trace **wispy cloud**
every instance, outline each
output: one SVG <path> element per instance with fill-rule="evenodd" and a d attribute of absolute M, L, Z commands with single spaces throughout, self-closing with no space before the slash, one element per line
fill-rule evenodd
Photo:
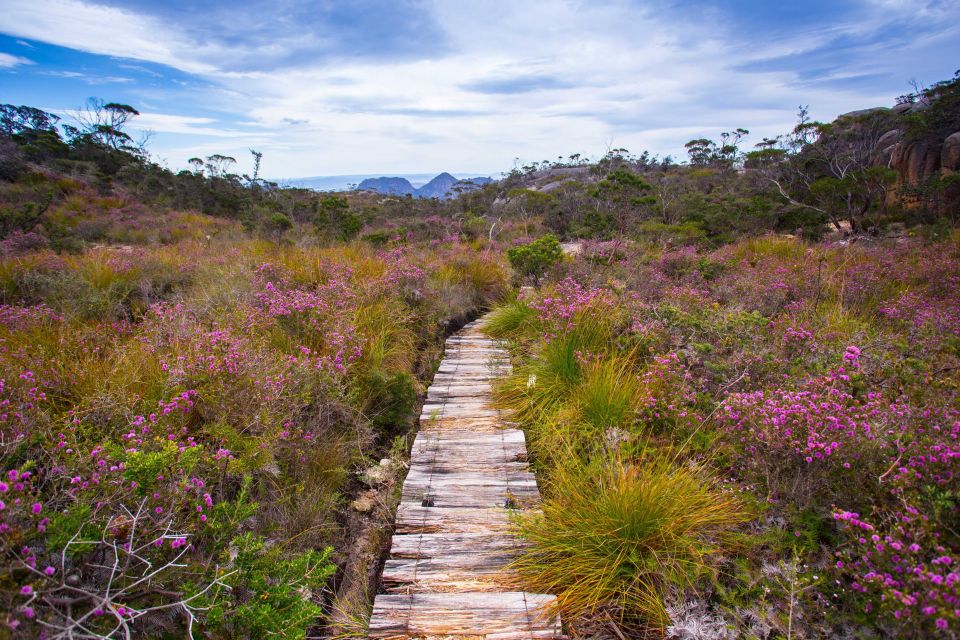
<path fill-rule="evenodd" d="M 158 133 L 183 134 L 193 136 L 206 137 L 243 139 L 251 137 L 251 131 L 238 128 L 231 128 L 216 126 L 216 121 L 211 118 L 186 116 L 157 113 L 142 113 L 136 120 L 136 127 Z"/>
<path fill-rule="evenodd" d="M 80 80 L 91 85 L 118 84 L 134 83 L 134 78 L 119 76 L 102 76 L 73 71 L 42 71 L 41 74 L 47 76 L 65 78 Z"/>
<path fill-rule="evenodd" d="M 859 1 L 838 5 L 830 0 L 810 0 L 804 4 L 706 0 L 675 0 L 671 2 L 545 0 L 535 3 L 489 0 L 483 2 L 358 0 L 352 3 L 259 0 L 214 8 L 180 0 L 160 4 L 141 0 L 6 0 L 0 32 L 99 55 L 97 68 L 32 66 L 36 79 L 49 70 L 108 78 L 132 77 L 136 81 L 111 87 L 112 97 L 145 107 L 139 126 L 157 131 L 154 145 L 176 163 L 200 152 L 187 152 L 186 136 L 197 136 L 199 151 L 218 144 L 223 152 L 240 156 L 255 142 L 265 153 L 264 171 L 275 176 L 356 172 L 508 167 L 516 155 L 530 161 L 575 152 L 599 154 L 609 145 L 677 154 L 686 140 L 739 126 L 751 128 L 757 138 L 789 130 L 798 104 L 810 104 L 815 117 L 828 120 L 843 111 L 890 102 L 914 75 L 931 82 L 951 74 L 950 60 L 960 59 L 960 7 L 954 2 Z"/>
<path fill-rule="evenodd" d="M 29 65 L 34 63 L 30 60 L 22 57 L 0 52 L 0 68 L 11 68 L 22 65 Z"/>
<path fill-rule="evenodd" d="M 159 63 L 190 72 L 201 73 L 215 72 L 217 67 L 199 61 L 195 43 L 183 37 L 179 30 L 152 18 L 104 4 L 85 3 L 79 0 L 47 0 L 40 2 L 25 0 L 9 0 L 0 14 L 0 32 L 16 36 L 94 53 Z"/>

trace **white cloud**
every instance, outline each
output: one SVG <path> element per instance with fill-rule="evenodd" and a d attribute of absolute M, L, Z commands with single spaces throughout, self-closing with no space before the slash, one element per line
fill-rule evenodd
<path fill-rule="evenodd" d="M 0 68 L 12 68 L 21 65 L 30 65 L 34 63 L 29 59 L 9 54 L 0 52 Z"/>
<path fill-rule="evenodd" d="M 152 131 L 156 133 L 184 134 L 194 136 L 205 136 L 219 138 L 243 138 L 251 136 L 250 132 L 234 129 L 212 126 L 216 121 L 211 118 L 185 116 L 156 113 L 142 113 L 131 123 L 138 129 Z"/>
<path fill-rule="evenodd" d="M 81 80 L 91 85 L 112 84 L 127 84 L 135 82 L 133 78 L 119 76 L 101 75 L 94 75 L 72 71 L 45 71 L 40 73 L 44 75 Z"/>
<path fill-rule="evenodd" d="M 3 9 L 0 13 L 0 32 L 27 39 L 41 41 L 98 54 L 144 60 L 167 65 L 192 73 L 210 73 L 216 70 L 214 66 L 201 61 L 209 52 L 206 47 L 186 39 L 176 30 L 154 19 L 116 8 L 73 0 L 5 0 Z"/>
<path fill-rule="evenodd" d="M 945 58 L 958 47 L 943 33 L 958 35 L 956 7 L 894 0 L 875 0 L 878 7 L 861 20 L 788 29 L 776 37 L 744 32 L 717 10 L 677 12 L 659 3 L 646 6 L 620 1 L 601 3 L 549 0 L 534 3 L 498 0 L 476 3 L 439 0 L 419 9 L 439 23 L 445 42 L 435 55 L 387 60 L 366 58 L 300 60 L 298 66 L 264 70 L 236 64 L 255 57 L 262 46 L 266 55 L 295 46 L 304 35 L 292 34 L 275 44 L 213 44 L 197 41 L 191 29 L 136 13 L 79 0 L 6 0 L 0 19 L 0 32 L 97 53 L 164 64 L 202 77 L 210 88 L 182 87 L 178 110 L 195 104 L 234 115 L 234 124 L 223 125 L 211 118 L 165 114 L 156 106 L 136 121 L 138 127 L 157 132 L 153 147 L 178 167 L 190 156 L 219 152 L 245 158 L 251 145 L 265 152 L 263 174 L 277 177 L 372 172 L 467 171 L 508 169 L 517 155 L 525 162 L 578 152 L 597 155 L 610 146 L 682 155 L 684 141 L 742 126 L 752 129 L 751 141 L 790 130 L 798 104 L 810 104 L 813 117 L 826 120 L 851 109 L 889 103 L 892 95 L 854 84 L 857 74 L 889 74 L 899 60 L 922 59 L 935 47 Z M 804 79 L 790 66 L 760 64 L 771 59 L 801 56 L 838 40 L 863 40 L 854 59 L 847 50 L 814 80 Z M 891 49 L 883 39 L 871 40 L 870 35 L 919 18 L 944 27 Z M 197 136 L 196 144 L 185 142 L 184 136 Z"/>
<path fill-rule="evenodd" d="M 426 169 L 508 168 L 516 155 L 528 162 L 576 152 L 598 155 L 610 145 L 680 154 L 685 140 L 742 126 L 753 128 L 756 139 L 790 130 L 797 105 L 814 102 L 820 109 L 841 111 L 861 105 L 849 91 L 826 92 L 791 86 L 792 75 L 784 72 L 744 73 L 734 67 L 761 54 L 755 50 L 738 52 L 722 29 L 622 5 L 595 6 L 564 2 L 506 3 L 438 3 L 433 10 L 459 53 L 445 57 L 393 64 L 349 63 L 333 68 L 300 69 L 226 79 L 224 83 L 249 97 L 248 116 L 275 130 L 275 147 L 266 149 L 265 168 L 272 174 L 407 171 Z M 532 91 L 470 91 L 471 82 L 481 81 L 510 88 L 510 79 L 555 79 L 533 83 Z M 308 120 L 310 124 L 287 134 L 280 126 L 284 119 Z M 457 117 L 424 118 L 429 111 L 459 113 Z M 789 45 L 794 51 L 811 45 L 798 40 Z"/>

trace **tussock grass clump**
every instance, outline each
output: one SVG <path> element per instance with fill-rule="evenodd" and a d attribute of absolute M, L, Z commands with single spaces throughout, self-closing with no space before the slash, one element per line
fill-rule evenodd
<path fill-rule="evenodd" d="M 618 429 L 628 426 L 637 419 L 638 398 L 640 393 L 640 385 L 633 368 L 632 358 L 628 356 L 613 356 L 593 361 L 585 366 L 584 378 L 575 395 L 574 402 L 582 422 L 597 430 Z"/>
<path fill-rule="evenodd" d="M 381 369 L 398 370 L 411 370 L 416 360 L 416 337 L 412 328 L 414 319 L 409 309 L 397 300 L 373 302 L 358 308 L 354 315 L 354 323 L 358 330 L 366 339 L 362 351 L 362 364 L 369 370 Z"/>
<path fill-rule="evenodd" d="M 642 420 L 641 403 L 644 397 L 642 383 L 637 377 L 631 356 L 623 354 L 609 354 L 602 358 L 580 363 L 580 381 L 564 393 L 558 392 L 553 414 L 542 414 L 528 426 L 536 458 L 542 465 L 542 471 L 547 474 L 555 466 L 565 466 L 571 451 L 582 457 L 588 457 L 602 451 L 612 441 L 634 441 L 648 431 L 648 425 Z"/>
<path fill-rule="evenodd" d="M 603 353 L 612 338 L 610 333 L 598 323 L 585 322 L 543 344 L 534 359 L 524 366 L 518 367 L 515 374 L 503 382 L 498 389 L 498 398 L 502 406 L 511 410 L 526 423 L 536 423 L 566 405 L 570 400 L 570 394 L 583 381 L 585 360 L 592 353 Z"/>
<path fill-rule="evenodd" d="M 695 584 L 697 579 L 712 572 L 707 559 L 722 551 L 725 533 L 745 518 L 736 497 L 720 491 L 702 468 L 679 464 L 662 453 L 651 453 L 631 464 L 608 458 L 588 465 L 571 464 L 556 468 L 546 491 L 542 514 L 519 519 L 519 533 L 532 544 L 513 564 L 528 589 L 557 595 L 557 608 L 569 621 L 611 606 L 620 613 L 622 623 L 663 628 L 669 620 L 663 603 L 670 590 Z"/>
<path fill-rule="evenodd" d="M 491 337 L 512 340 L 519 340 L 532 337 L 536 334 L 538 329 L 537 312 L 523 300 L 516 300 L 496 308 L 489 316 L 484 329 Z"/>
<path fill-rule="evenodd" d="M 772 235 L 766 235 L 745 240 L 734 246 L 732 254 L 735 260 L 739 261 L 744 260 L 748 261 L 757 260 L 770 256 L 783 260 L 802 260 L 807 250 L 807 246 L 800 240 L 793 238 L 788 238 Z"/>

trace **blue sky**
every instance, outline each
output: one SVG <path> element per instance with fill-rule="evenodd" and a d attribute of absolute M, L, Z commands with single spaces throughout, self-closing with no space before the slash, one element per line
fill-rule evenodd
<path fill-rule="evenodd" d="M 791 129 L 798 104 L 808 104 L 814 117 L 825 121 L 849 110 L 889 104 L 915 80 L 928 84 L 951 77 L 960 64 L 960 1 L 918 2 L 903 0 L 772 2 L 677 0 L 673 2 L 524 0 L 379 1 L 279 0 L 246 2 L 111 0 L 3 0 L 0 15 L 0 101 L 41 107 L 68 116 L 91 96 L 129 103 L 142 112 L 136 126 L 151 133 L 150 148 L 158 161 L 180 169 L 189 157 L 221 153 L 238 157 L 241 171 L 249 171 L 249 147 L 264 152 L 263 175 L 279 178 L 340 174 L 440 172 L 471 174 L 506 171 L 515 164 L 578 153 L 594 157 L 613 147 L 681 156 L 685 141 L 742 126 L 751 130 L 750 143 Z"/>

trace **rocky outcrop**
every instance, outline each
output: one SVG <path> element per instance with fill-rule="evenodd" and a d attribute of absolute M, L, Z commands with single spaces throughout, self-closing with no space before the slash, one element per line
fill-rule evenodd
<path fill-rule="evenodd" d="M 939 94 L 926 94 L 913 101 L 899 104 L 888 110 L 890 114 L 890 129 L 876 140 L 872 160 L 876 165 L 889 167 L 897 173 L 895 182 L 887 192 L 886 205 L 901 206 L 909 209 L 919 206 L 934 206 L 917 193 L 926 193 L 927 189 L 916 190 L 912 187 L 926 187 L 931 181 L 960 171 L 960 131 L 956 131 L 956 127 L 942 127 L 944 118 L 939 112 L 933 120 L 937 125 L 930 126 L 926 122 L 933 110 L 950 113 L 941 108 Z M 955 206 L 944 202 L 955 203 L 960 195 L 960 188 L 952 186 L 938 196 L 939 208 Z M 842 127 L 844 118 L 862 116 L 878 110 L 866 110 L 839 117 L 837 121 Z"/>
<path fill-rule="evenodd" d="M 912 140 L 906 135 L 904 126 L 889 131 L 879 138 L 876 145 L 876 162 L 890 167 L 898 172 L 898 187 L 905 184 L 921 184 L 941 174 L 943 169 L 947 172 L 957 171 L 960 164 L 960 132 L 955 133 L 942 140 Z M 898 116 L 902 116 L 927 110 L 932 106 L 928 98 L 923 98 L 914 102 L 907 102 L 895 105 L 890 111 Z M 876 110 L 865 110 L 857 113 L 868 113 Z"/>
<path fill-rule="evenodd" d="M 930 143 L 923 141 L 905 141 L 897 144 L 892 155 L 890 166 L 898 172 L 902 183 L 911 184 L 920 184 L 934 176 L 938 175 L 941 164 L 941 144 Z"/>
<path fill-rule="evenodd" d="M 945 172 L 960 172 L 960 130 L 949 136 L 945 139 L 941 148 L 941 156 L 940 161 L 941 169 Z"/>
<path fill-rule="evenodd" d="M 589 175 L 592 167 L 587 165 L 582 166 L 568 167 L 554 167 L 534 172 L 531 176 L 532 180 L 543 181 L 550 181 L 562 178 L 577 178 L 584 177 Z"/>
<path fill-rule="evenodd" d="M 850 120 L 864 117 L 869 115 L 891 111 L 891 109 L 886 107 L 873 107 L 875 108 L 870 108 L 851 111 L 843 114 L 837 117 L 837 120 L 841 120 L 846 119 Z"/>
<path fill-rule="evenodd" d="M 521 182 L 522 188 L 540 192 L 548 192 L 559 188 L 570 181 L 576 181 L 589 183 L 597 181 L 597 174 L 592 173 L 593 165 L 583 165 L 567 167 L 553 167 L 536 171 L 526 175 Z"/>
<path fill-rule="evenodd" d="M 876 148 L 876 158 L 874 162 L 879 165 L 892 166 L 893 158 L 899 144 L 903 137 L 903 132 L 899 129 L 894 129 L 887 132 L 877 141 Z"/>

